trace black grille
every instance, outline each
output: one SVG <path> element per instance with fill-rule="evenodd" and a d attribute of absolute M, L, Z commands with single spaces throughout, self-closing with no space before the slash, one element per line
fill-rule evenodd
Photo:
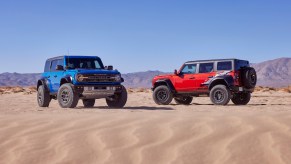
<path fill-rule="evenodd" d="M 115 79 L 115 75 L 111 75 L 97 74 L 87 74 L 82 76 L 85 78 L 83 78 L 83 82 L 113 82 L 117 81 Z"/>

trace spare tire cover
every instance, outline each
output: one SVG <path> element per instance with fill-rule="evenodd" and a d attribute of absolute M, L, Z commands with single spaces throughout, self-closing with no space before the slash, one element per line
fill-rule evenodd
<path fill-rule="evenodd" d="M 246 88 L 254 88 L 256 86 L 257 80 L 257 75 L 255 69 L 251 67 L 247 67 L 249 68 L 245 68 L 243 72 L 242 79 L 243 83 Z"/>

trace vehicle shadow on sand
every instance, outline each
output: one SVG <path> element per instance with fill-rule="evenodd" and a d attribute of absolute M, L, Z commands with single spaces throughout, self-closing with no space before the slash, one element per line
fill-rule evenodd
<path fill-rule="evenodd" d="M 213 104 L 202 104 L 196 103 L 192 103 L 188 105 L 178 104 L 168 104 L 171 106 L 191 106 L 194 105 L 192 106 L 197 105 L 215 105 Z"/>
<path fill-rule="evenodd" d="M 122 108 L 111 108 L 107 106 L 95 106 L 97 107 L 89 108 L 81 107 L 77 107 L 77 109 L 113 109 L 111 110 L 118 109 L 134 110 L 174 110 L 173 108 L 167 107 L 158 107 L 142 106 L 130 106 L 128 107 L 126 106 Z"/>
<path fill-rule="evenodd" d="M 283 106 L 287 105 L 291 105 L 291 104 L 282 104 L 284 103 L 280 104 L 282 103 L 276 104 L 272 104 L 259 103 L 257 104 L 253 104 L 241 105 L 229 104 L 224 106 L 278 106 L 282 105 Z M 196 103 L 192 103 L 188 105 L 183 105 L 186 106 L 193 106 L 191 105 L 195 106 L 196 105 L 201 106 L 205 105 L 206 106 L 216 106 L 213 104 L 204 104 Z M 181 104 L 168 104 L 171 106 L 181 106 Z"/>

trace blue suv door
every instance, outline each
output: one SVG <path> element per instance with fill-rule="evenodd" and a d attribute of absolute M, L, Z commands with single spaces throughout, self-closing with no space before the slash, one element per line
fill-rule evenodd
<path fill-rule="evenodd" d="M 62 76 L 63 78 L 64 71 L 62 70 L 56 70 L 57 65 L 61 65 L 64 66 L 63 61 L 63 59 L 55 59 L 57 60 L 53 60 L 51 66 L 51 71 L 50 82 L 51 80 L 50 86 L 51 84 L 50 88 L 52 93 L 57 93 L 59 88 L 60 88 L 60 83 Z"/>

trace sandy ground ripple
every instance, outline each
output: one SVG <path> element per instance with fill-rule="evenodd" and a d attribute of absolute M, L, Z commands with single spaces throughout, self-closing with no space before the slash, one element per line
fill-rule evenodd
<path fill-rule="evenodd" d="M 235 106 L 231 103 L 227 106 L 212 106 L 208 97 L 195 98 L 192 104 L 188 106 L 172 104 L 167 106 L 156 106 L 152 100 L 150 92 L 135 92 L 129 94 L 129 99 L 125 109 L 108 109 L 104 100 L 98 100 L 94 108 L 86 109 L 82 107 L 81 101 L 76 109 L 61 109 L 54 100 L 48 108 L 39 108 L 36 103 L 36 93 L 25 95 L 21 93 L 0 95 L 0 163 L 7 164 L 57 163 L 116 164 L 202 164 L 206 163 L 217 164 L 235 163 L 242 164 L 277 164 L 290 163 L 291 159 L 291 94 L 280 92 L 262 92 L 254 93 L 250 104 L 245 106 Z"/>

